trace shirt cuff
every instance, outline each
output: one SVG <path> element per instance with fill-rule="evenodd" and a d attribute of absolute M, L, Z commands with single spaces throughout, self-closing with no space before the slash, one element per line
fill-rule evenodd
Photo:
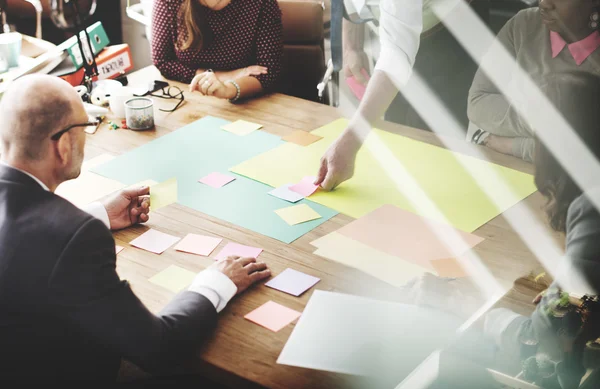
<path fill-rule="evenodd" d="M 108 216 L 107 212 L 104 206 L 99 202 L 94 202 L 84 206 L 81 209 L 97 219 L 101 220 L 110 231 L 110 220 Z"/>
<path fill-rule="evenodd" d="M 486 315 L 484 323 L 484 333 L 488 336 L 492 338 L 494 342 L 498 347 L 502 347 L 502 339 L 507 335 L 505 332 L 516 320 L 523 321 L 527 318 L 505 308 L 498 308 L 492 310 Z"/>
<path fill-rule="evenodd" d="M 202 295 L 211 301 L 217 312 L 221 312 L 230 300 L 234 297 L 237 292 L 237 287 L 229 278 L 219 271 L 211 269 L 207 269 L 199 273 L 198 273 L 188 290 Z"/>

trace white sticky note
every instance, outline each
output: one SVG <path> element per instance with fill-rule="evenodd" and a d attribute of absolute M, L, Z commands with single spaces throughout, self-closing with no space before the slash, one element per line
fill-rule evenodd
<path fill-rule="evenodd" d="M 290 190 L 289 187 L 294 185 L 290 183 L 277 188 L 267 193 L 270 195 L 279 198 L 292 203 L 296 203 L 304 198 L 303 196 L 295 192 Z"/>

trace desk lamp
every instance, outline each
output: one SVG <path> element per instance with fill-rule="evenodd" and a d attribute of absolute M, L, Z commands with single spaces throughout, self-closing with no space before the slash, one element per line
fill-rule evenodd
<path fill-rule="evenodd" d="M 7 4 L 6 0 L 0 0 L 0 22 L 2 26 L 2 32 L 6 33 L 10 32 L 10 28 L 7 23 L 6 14 Z"/>
<path fill-rule="evenodd" d="M 96 0 L 51 0 L 51 19 L 56 26 L 61 29 L 76 34 L 79 48 L 81 54 L 83 59 L 83 64 L 85 71 L 85 75 L 82 84 L 86 86 L 89 92 L 91 92 L 92 86 L 92 78 L 98 75 L 97 65 L 93 53 L 89 35 L 85 28 L 84 23 L 89 17 L 93 15 L 96 9 Z M 85 36 L 86 44 L 84 46 L 81 36 L 82 32 Z"/>

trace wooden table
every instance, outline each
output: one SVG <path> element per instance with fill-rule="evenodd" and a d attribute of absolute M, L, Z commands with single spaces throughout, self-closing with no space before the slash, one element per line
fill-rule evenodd
<path fill-rule="evenodd" d="M 130 281 L 134 291 L 152 311 L 157 312 L 173 297 L 171 293 L 148 282 L 148 278 L 172 264 L 194 271 L 200 271 L 211 264 L 213 260 L 170 250 L 159 256 L 140 250 L 129 248 L 128 243 L 149 228 L 182 237 L 189 233 L 215 235 L 234 242 L 264 248 L 260 258 L 277 274 L 289 267 L 322 278 L 316 288 L 388 300 L 401 301 L 405 298 L 403 291 L 358 271 L 311 254 L 315 249 L 310 242 L 341 227 L 351 221 L 350 217 L 340 214 L 289 245 L 180 205 L 173 205 L 152 213 L 150 222 L 115 234 L 116 243 L 127 248 L 118 257 L 118 271 L 121 277 Z M 276 360 L 295 325 L 291 325 L 275 334 L 244 319 L 244 315 L 266 302 L 272 300 L 301 312 L 312 294 L 312 290 L 298 298 L 258 285 L 232 301 L 221 314 L 217 329 L 212 337 L 198 354 L 198 361 L 193 365 L 196 369 L 232 387 L 307 388 L 362 387 L 357 378 L 276 364 Z M 88 135 L 85 157 L 90 158 L 103 153 L 122 154 L 208 115 L 230 120 L 245 119 L 265 125 L 263 131 L 282 136 L 296 129 L 311 131 L 340 117 L 334 108 L 278 94 L 260 98 L 238 105 L 188 92 L 185 85 L 169 82 L 180 87 L 185 91 L 185 104 L 173 113 L 156 112 L 156 130 L 141 132 L 123 130 L 111 131 L 104 125 L 93 135 Z M 539 268 L 539 264 L 502 215 L 478 229 L 475 233 L 486 240 L 474 249 L 493 275 L 508 290 L 517 278 Z M 531 207 L 542 224 L 546 224 L 541 211 L 544 199 L 537 193 L 506 212 L 518 220 L 522 216 L 521 207 Z M 490 161 L 532 174 L 532 166 L 522 161 L 485 149 L 485 153 Z M 403 135 L 432 144 L 441 145 L 440 139 L 430 132 L 389 124 L 400 128 Z M 129 76 L 130 85 L 144 85 L 149 81 L 162 78 L 156 68 L 150 67 Z M 470 145 L 460 139 L 450 140 L 453 147 L 465 154 L 472 154 L 476 146 Z M 171 108 L 176 104 L 172 101 L 155 99 L 158 107 Z"/>

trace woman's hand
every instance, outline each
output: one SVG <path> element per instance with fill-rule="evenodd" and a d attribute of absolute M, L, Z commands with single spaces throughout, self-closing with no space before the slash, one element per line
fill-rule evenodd
<path fill-rule="evenodd" d="M 267 68 L 263 66 L 256 65 L 252 65 L 242 69 L 239 73 L 238 71 L 238 76 L 233 79 L 235 79 L 243 77 L 264 75 L 263 74 L 268 74 L 268 68 Z"/>
<path fill-rule="evenodd" d="M 217 97 L 223 99 L 233 99 L 237 94 L 237 89 L 232 85 L 223 83 L 213 71 L 206 71 L 195 76 L 191 83 L 189 88 L 190 92 L 197 91 L 204 95 Z"/>

